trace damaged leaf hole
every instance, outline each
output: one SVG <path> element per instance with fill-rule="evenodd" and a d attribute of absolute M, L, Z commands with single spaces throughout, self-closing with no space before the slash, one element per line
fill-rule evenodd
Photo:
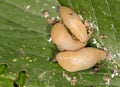
<path fill-rule="evenodd" d="M 20 71 L 17 78 L 13 83 L 14 87 L 23 87 L 23 86 L 25 83 L 27 76 L 26 75 L 26 71 Z"/>
<path fill-rule="evenodd" d="M 82 86 L 85 87 L 96 87 L 94 86 Z"/>
<path fill-rule="evenodd" d="M 20 71 L 18 74 L 17 78 L 15 78 L 17 79 L 11 82 L 13 82 L 13 86 L 16 87 L 22 87 L 24 84 L 26 80 L 27 76 L 26 75 L 26 71 Z M 4 71 L 8 68 L 8 64 L 0 64 L 0 75 L 4 74 Z M 10 72 L 11 75 L 14 75 L 12 74 L 14 73 Z M 10 80 L 12 80 L 11 78 Z M 7 78 L 6 77 L 6 79 L 7 79 Z"/>
<path fill-rule="evenodd" d="M 12 82 L 14 83 L 14 87 L 19 87 L 17 83 L 16 82 Z"/>

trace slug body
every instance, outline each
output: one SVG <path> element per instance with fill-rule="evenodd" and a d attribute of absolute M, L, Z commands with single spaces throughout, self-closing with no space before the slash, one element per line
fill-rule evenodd
<path fill-rule="evenodd" d="M 70 72 L 74 72 L 80 70 L 84 70 L 89 68 L 95 65 L 98 61 L 103 60 L 106 58 L 106 52 L 102 50 L 90 47 L 85 47 L 87 48 L 83 48 L 77 51 L 71 51 L 61 52 L 56 55 L 56 59 L 60 66 L 66 70 Z"/>
<path fill-rule="evenodd" d="M 75 36 L 77 38 L 82 42 L 86 42 L 88 40 L 87 29 L 86 28 L 82 22 L 77 14 L 71 9 L 67 7 L 63 6 L 61 6 L 60 9 L 60 14 L 61 18 L 63 21 L 63 22 L 66 26 L 66 28 L 67 26 L 69 30 L 70 28 L 70 30 Z"/>
<path fill-rule="evenodd" d="M 85 47 L 86 43 L 83 43 L 78 40 L 74 40 L 71 35 L 70 35 L 66 29 L 63 24 L 59 23 L 57 23 L 54 25 L 53 26 L 51 30 L 51 36 L 53 41 L 57 46 L 57 47 L 60 51 L 67 50 L 77 50 L 83 47 Z"/>

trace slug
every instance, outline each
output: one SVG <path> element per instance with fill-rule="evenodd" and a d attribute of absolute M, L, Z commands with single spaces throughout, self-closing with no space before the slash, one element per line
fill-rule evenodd
<path fill-rule="evenodd" d="M 59 10 L 61 18 L 66 27 L 74 34 L 76 38 L 80 40 L 82 42 L 86 42 L 88 39 L 87 30 L 85 26 L 82 22 L 78 15 L 71 9 L 67 7 L 63 6 L 61 6 Z"/>
<path fill-rule="evenodd" d="M 98 62 L 101 60 L 104 60 L 106 57 L 106 52 L 102 50 L 95 48 L 89 47 L 85 47 L 87 48 L 81 48 L 80 50 L 74 51 L 69 51 L 61 52 L 56 55 L 56 59 L 59 65 L 64 69 L 70 72 L 75 72 L 81 70 L 85 70 L 93 66 Z"/>
<path fill-rule="evenodd" d="M 83 43 L 78 40 L 73 39 L 72 37 L 68 32 L 64 25 L 60 23 L 56 23 L 55 26 L 54 24 L 51 30 L 51 36 L 53 43 L 55 43 L 56 44 L 58 49 L 61 51 L 68 50 L 77 50 L 81 48 L 86 46 L 86 43 Z"/>

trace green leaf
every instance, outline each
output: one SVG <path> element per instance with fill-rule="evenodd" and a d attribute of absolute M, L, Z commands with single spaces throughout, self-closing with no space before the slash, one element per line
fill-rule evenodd
<path fill-rule="evenodd" d="M 18 85 L 23 85 L 24 81 L 25 80 L 26 80 L 24 86 L 27 87 L 72 87 L 71 82 L 62 76 L 63 71 L 67 74 L 69 78 L 73 79 L 73 77 L 77 77 L 77 81 L 74 87 L 104 87 L 108 86 L 113 87 L 119 87 L 120 73 L 119 74 L 120 71 L 118 66 L 120 66 L 120 32 L 120 20 L 119 16 L 120 12 L 119 10 L 120 6 L 120 1 L 116 0 L 58 0 L 60 1 L 54 0 L 23 0 L 25 1 L 17 0 L 1 0 L 0 3 L 0 64 L 8 64 L 8 68 L 4 71 L 5 70 L 0 67 L 0 71 L 2 72 L 0 77 L 5 78 L 5 80 L 11 79 L 10 80 L 10 85 L 6 87 L 11 87 L 13 86 L 13 82 L 16 81 Z M 48 20 L 52 17 L 58 18 L 59 13 L 57 8 L 61 5 L 59 4 L 67 6 L 71 8 L 78 13 L 80 13 L 84 19 L 85 20 L 83 21 L 88 20 L 93 23 L 95 28 L 95 32 L 90 40 L 91 46 L 96 44 L 93 44 L 93 39 L 96 39 L 98 44 L 96 45 L 100 45 L 100 47 L 106 47 L 108 51 L 111 55 L 112 57 L 112 61 L 108 60 L 106 60 L 102 62 L 95 65 L 95 67 L 89 69 L 84 71 L 79 71 L 74 73 L 70 73 L 65 71 L 56 63 L 53 63 L 49 60 L 54 57 L 54 56 L 57 51 L 56 47 L 53 43 L 49 41 L 50 39 L 50 33 L 51 25 L 48 24 Z M 100 67 L 100 71 L 95 73 L 94 74 L 93 69 L 98 68 L 98 66 Z M 26 74 L 17 74 L 21 72 L 21 71 L 25 71 L 27 76 L 28 77 L 24 76 Z M 49 13 L 48 17 L 46 17 L 43 13 L 44 11 Z M 100 38 L 100 35 L 104 35 L 108 37 L 104 39 Z M 110 79 L 110 84 L 106 84 L 108 80 L 109 81 Z M 5 82 L 1 80 L 0 80 L 1 84 Z"/>
<path fill-rule="evenodd" d="M 21 71 L 21 73 L 20 71 L 17 79 L 15 82 L 21 86 L 19 87 L 22 87 L 24 85 L 26 78 L 26 72 L 25 71 Z"/>
<path fill-rule="evenodd" d="M 0 87 L 14 87 L 13 84 L 12 80 L 4 78 L 0 78 Z"/>
<path fill-rule="evenodd" d="M 2 75 L 7 67 L 7 65 L 5 64 L 1 64 L 0 67 L 0 75 Z"/>

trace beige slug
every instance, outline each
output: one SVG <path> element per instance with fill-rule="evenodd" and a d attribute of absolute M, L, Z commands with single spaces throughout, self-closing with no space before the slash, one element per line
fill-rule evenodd
<path fill-rule="evenodd" d="M 102 50 L 90 47 L 85 47 L 87 48 L 83 48 L 77 51 L 71 51 L 61 52 L 56 55 L 56 59 L 60 66 L 66 70 L 70 72 L 76 72 L 74 71 L 84 70 L 89 68 L 93 66 L 98 62 L 101 60 L 104 60 L 106 57 L 106 52 Z"/>
<path fill-rule="evenodd" d="M 67 7 L 63 6 L 61 6 L 59 12 L 60 10 L 60 15 L 62 20 L 66 27 L 68 27 L 69 30 L 70 28 L 70 30 L 75 36 L 77 38 L 82 42 L 86 42 L 88 39 L 87 30 L 83 23 L 82 22 L 77 14 L 71 9 Z"/>
<path fill-rule="evenodd" d="M 85 47 L 86 43 L 83 43 L 78 40 L 74 40 L 71 35 L 70 35 L 66 29 L 63 24 L 59 23 L 57 23 L 54 25 L 53 26 L 51 30 L 51 36 L 52 40 L 57 46 L 57 47 L 60 51 L 67 50 L 77 50 L 83 47 Z"/>

